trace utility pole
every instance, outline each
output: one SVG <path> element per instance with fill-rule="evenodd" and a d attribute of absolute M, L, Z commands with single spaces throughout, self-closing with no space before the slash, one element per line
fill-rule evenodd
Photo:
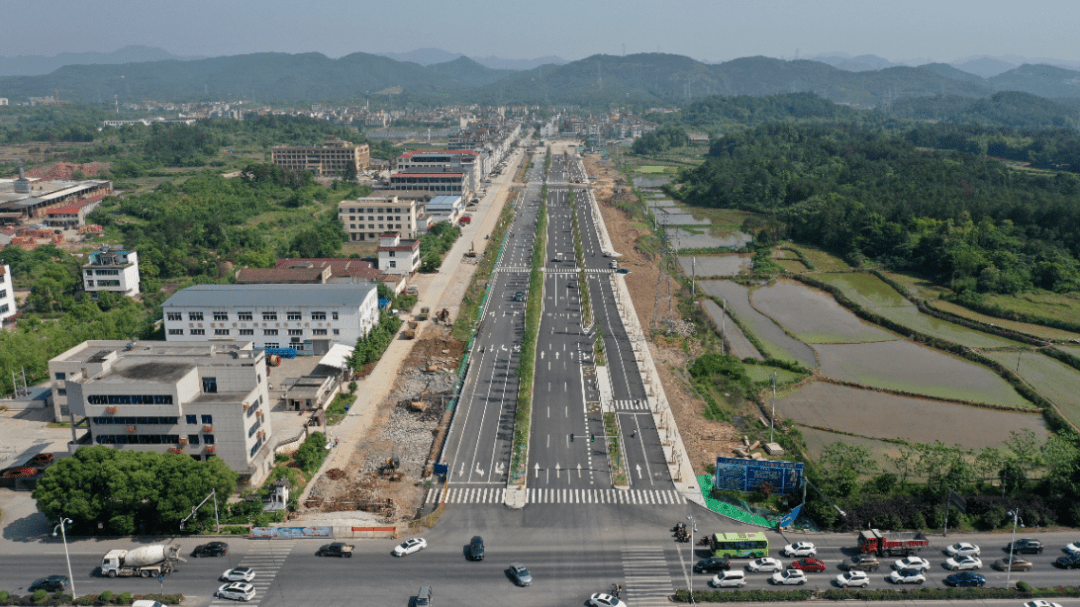
<path fill-rule="evenodd" d="M 770 437 L 769 442 L 773 443 L 773 437 L 775 418 L 775 408 L 776 386 L 777 372 L 775 369 L 772 374 L 772 413 L 770 419 Z"/>

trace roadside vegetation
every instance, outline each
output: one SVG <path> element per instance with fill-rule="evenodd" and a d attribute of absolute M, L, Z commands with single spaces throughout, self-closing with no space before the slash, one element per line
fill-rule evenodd
<path fill-rule="evenodd" d="M 517 192 L 512 192 L 505 203 L 497 223 L 491 234 L 470 284 L 467 288 L 452 329 L 452 338 L 464 342 L 469 340 L 475 324 L 479 319 L 481 308 L 488 296 L 495 266 L 501 254 L 505 239 L 514 218 Z"/>

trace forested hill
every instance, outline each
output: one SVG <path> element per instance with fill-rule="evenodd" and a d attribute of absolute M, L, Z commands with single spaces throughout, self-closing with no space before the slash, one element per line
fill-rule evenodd
<path fill-rule="evenodd" d="M 868 113 L 836 104 L 811 93 L 793 93 L 761 97 L 743 96 L 730 97 L 714 96 L 693 103 L 678 112 L 648 114 L 645 118 L 667 126 L 706 130 L 729 127 L 744 127 L 757 126 L 775 121 L 798 120 L 859 120 L 867 117 Z"/>
<path fill-rule="evenodd" d="M 683 174 L 679 197 L 695 205 L 752 210 L 780 218 L 786 237 L 830 250 L 857 262 L 863 256 L 892 268 L 927 273 L 957 291 L 1016 293 L 1037 287 L 1062 292 L 1080 289 L 1080 177 L 1064 172 L 1048 175 L 1016 171 L 995 160 L 960 152 L 926 150 L 910 141 L 926 135 L 860 127 L 856 125 L 775 123 L 725 136 L 713 144 L 707 162 Z M 1039 148 L 1061 145 L 1066 135 L 1050 131 L 1042 142 L 1038 133 L 1027 135 Z M 963 143 L 965 136 L 943 129 L 938 143 L 948 143 L 950 134 Z"/>
<path fill-rule="evenodd" d="M 1077 110 L 1072 107 L 1028 93 L 1014 91 L 998 92 L 988 98 L 979 99 L 957 96 L 943 96 L 908 98 L 896 102 L 891 106 L 890 114 L 895 117 L 912 119 L 999 125 L 1025 129 L 1072 128 L 1076 125 Z"/>
<path fill-rule="evenodd" d="M 525 71 L 493 70 L 464 57 L 428 66 L 360 52 L 333 60 L 321 54 L 261 53 L 187 61 L 170 60 L 119 65 L 67 65 L 47 75 L 0 77 L 0 94 L 15 103 L 65 90 L 63 98 L 77 102 L 140 101 L 147 99 L 185 101 L 241 99 L 292 102 L 304 100 L 358 100 L 392 87 L 402 87 L 401 102 L 423 104 L 455 102 L 601 105 L 611 103 L 682 105 L 707 96 L 758 96 L 810 92 L 835 102 L 868 108 L 892 101 L 931 95 L 949 95 L 982 99 L 1000 90 L 1024 91 L 1046 97 L 1080 97 L 1080 87 L 1068 83 L 1080 79 L 1080 73 L 1047 66 L 1023 66 L 987 80 L 939 64 L 850 72 L 816 61 L 746 57 L 719 64 L 705 64 L 680 55 L 653 53 L 620 56 L 596 55 L 562 65 L 547 65 Z"/>

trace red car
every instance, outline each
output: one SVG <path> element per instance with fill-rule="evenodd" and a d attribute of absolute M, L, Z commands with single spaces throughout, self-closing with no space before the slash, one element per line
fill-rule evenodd
<path fill-rule="evenodd" d="M 792 562 L 789 566 L 789 569 L 798 569 L 807 572 L 817 572 L 826 570 L 826 566 L 822 561 L 815 558 L 804 558 Z"/>

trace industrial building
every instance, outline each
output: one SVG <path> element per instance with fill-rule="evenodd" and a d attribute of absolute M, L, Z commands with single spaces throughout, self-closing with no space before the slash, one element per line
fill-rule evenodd
<path fill-rule="evenodd" d="M 120 247 L 112 247 L 105 245 L 89 254 L 89 262 L 83 266 L 82 271 L 84 290 L 96 298 L 98 293 L 105 291 L 112 292 L 131 297 L 140 293 L 140 277 L 137 252 Z"/>
<path fill-rule="evenodd" d="M 344 175 L 347 165 L 352 164 L 358 173 L 366 169 L 370 162 L 370 153 L 368 144 L 355 144 L 330 136 L 321 146 L 279 146 L 272 148 L 272 162 L 286 170 L 299 172 L 310 171 L 317 175 Z"/>
<path fill-rule="evenodd" d="M 21 168 L 19 177 L 14 179 L 0 179 L 0 223 L 13 224 L 28 223 L 47 220 L 49 209 L 86 205 L 100 201 L 112 192 L 112 182 L 101 180 L 74 181 L 68 180 L 45 181 L 35 178 L 27 178 Z"/>

